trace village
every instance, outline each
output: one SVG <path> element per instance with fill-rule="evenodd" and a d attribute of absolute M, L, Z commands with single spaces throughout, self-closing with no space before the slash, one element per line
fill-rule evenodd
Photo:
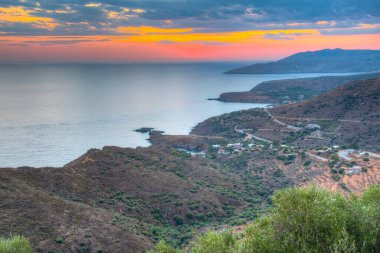
<path fill-rule="evenodd" d="M 286 166 L 294 162 L 295 157 L 299 156 L 306 160 L 303 166 L 306 167 L 313 161 L 321 165 L 329 176 L 335 181 L 339 182 L 346 176 L 351 176 L 360 175 L 369 171 L 378 170 L 380 166 L 380 154 L 351 147 L 342 147 L 338 145 L 326 146 L 315 148 L 301 148 L 283 144 L 276 144 L 270 141 L 254 139 L 251 135 L 249 139 L 245 131 L 241 131 L 243 137 L 240 142 L 235 142 L 220 144 L 205 145 L 202 150 L 195 150 L 177 149 L 193 156 L 200 156 L 214 159 L 219 157 L 220 158 L 231 156 L 238 156 L 244 153 L 253 152 L 276 152 L 276 160 L 282 160 Z M 312 124 L 305 127 L 317 131 L 321 131 L 318 125 Z"/>

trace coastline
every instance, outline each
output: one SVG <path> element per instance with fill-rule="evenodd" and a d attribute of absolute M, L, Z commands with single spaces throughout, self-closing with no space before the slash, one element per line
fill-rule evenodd
<path fill-rule="evenodd" d="M 326 76 L 302 78 L 290 79 L 283 79 L 271 81 L 267 81 L 257 84 L 252 90 L 245 92 L 236 92 L 222 93 L 219 98 L 209 98 L 208 101 L 217 101 L 221 103 L 234 103 L 250 105 L 251 104 L 260 104 L 260 107 L 266 107 L 269 105 L 280 105 L 286 103 L 300 101 L 293 95 L 294 100 L 290 99 L 287 93 L 290 90 L 286 90 L 279 94 L 275 92 L 270 92 L 284 85 L 291 88 L 290 91 L 291 93 L 294 86 L 293 81 L 297 81 L 296 85 L 302 85 L 307 87 L 311 85 L 318 88 L 309 93 L 308 97 L 314 96 L 322 92 L 338 86 L 343 82 L 351 80 L 359 80 L 365 78 L 380 76 L 380 73 L 371 73 L 369 74 L 350 75 L 340 76 Z M 148 134 L 150 139 L 149 133 L 158 131 L 152 127 L 148 127 L 140 127 L 139 129 L 131 130 L 142 134 Z M 191 135 L 192 129 L 201 123 L 209 120 L 219 115 L 206 118 L 192 126 L 187 134 L 183 134 L 182 136 Z M 325 84 L 327 80 L 332 80 L 332 85 L 326 86 L 321 85 L 321 83 Z M 26 164 L 28 165 L 15 166 L 14 168 L 21 167 L 34 167 L 36 166 Z M 262 93 L 266 90 L 265 89 L 269 90 L 270 95 Z M 71 160 L 64 163 L 67 164 L 71 163 Z M 150 141 L 148 146 L 153 145 Z M 245 109 L 240 109 L 238 111 L 247 110 Z M 40 167 L 44 167 L 47 165 L 37 166 Z M 52 166 L 59 168 L 60 166 Z M 159 133 L 162 133 L 159 128 Z M 306 98 L 302 98 L 303 101 Z M 94 147 L 90 147 L 91 150 Z M 77 158 L 72 159 L 76 160 Z"/>
<path fill-rule="evenodd" d="M 18 232 L 29 238 L 34 247 L 58 249 L 64 249 L 69 252 L 78 245 L 78 240 L 94 247 L 113 252 L 121 252 L 121 249 L 132 248 L 134 252 L 145 252 L 150 249 L 160 240 L 170 240 L 181 247 L 192 238 L 192 233 L 212 228 L 219 229 L 227 224 L 232 227 L 247 224 L 272 205 L 268 200 L 276 189 L 319 183 L 325 188 L 345 194 L 360 193 L 368 185 L 380 182 L 379 155 L 364 149 L 348 154 L 357 164 L 352 168 L 349 163 L 334 162 L 334 154 L 347 148 L 336 144 L 347 143 L 346 139 L 330 139 L 328 132 L 333 131 L 340 135 L 353 132 L 340 129 L 338 125 L 324 123 L 317 119 L 288 117 L 282 112 L 286 107 L 289 112 L 295 109 L 299 115 L 305 115 L 296 104 L 290 104 L 269 109 L 253 109 L 241 110 L 212 117 L 197 124 L 188 135 L 168 135 L 146 126 L 136 130 L 145 136 L 149 134 L 149 141 L 153 144 L 148 147 L 126 148 L 107 146 L 100 149 L 91 149 L 78 158 L 60 168 L 37 168 L 25 167 L 0 170 L 0 196 L 4 201 L 2 212 L 6 218 L 0 222 L 1 226 Z M 338 104 L 337 95 L 350 96 L 357 84 L 361 84 L 366 93 L 362 97 L 376 99 L 378 83 L 368 80 L 364 82 L 349 83 L 347 87 L 318 97 L 326 103 L 333 103 L 325 108 L 328 112 Z M 356 126 L 358 121 L 337 121 L 332 123 Z M 64 238 L 64 244 L 57 244 L 54 238 Z M 28 221 L 14 224 L 15 220 Z M 48 226 L 50 231 L 42 229 Z M 31 218 L 35 222 L 30 225 Z"/>

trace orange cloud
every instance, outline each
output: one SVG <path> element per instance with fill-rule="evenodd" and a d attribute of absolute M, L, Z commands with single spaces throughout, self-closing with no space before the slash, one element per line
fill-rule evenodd
<path fill-rule="evenodd" d="M 318 31 L 314 29 L 300 29 L 278 30 L 254 30 L 231 32 L 222 32 L 206 33 L 194 32 L 194 28 L 161 28 L 145 26 L 139 27 L 120 27 L 116 30 L 120 33 L 130 35 L 122 41 L 128 42 L 151 43 L 163 42 L 180 43 L 196 42 L 203 43 L 250 43 L 261 39 L 267 35 L 286 35 L 290 36 L 301 35 L 319 35 Z"/>
<path fill-rule="evenodd" d="M 317 21 L 316 24 L 319 25 L 326 25 L 330 23 L 327 21 Z"/>
<path fill-rule="evenodd" d="M 137 8 L 136 9 L 132 9 L 132 12 L 139 13 L 144 13 L 145 11 L 145 10 Z"/>
<path fill-rule="evenodd" d="M 314 24 L 321 26 L 325 26 L 327 25 L 331 26 L 335 26 L 336 24 L 336 22 L 334 21 L 328 21 L 320 20 L 322 21 L 318 21 Z"/>
<path fill-rule="evenodd" d="M 34 25 L 35 27 L 40 28 L 49 29 L 49 30 L 53 29 L 58 25 L 52 18 L 35 16 L 30 13 L 34 12 L 31 10 L 27 10 L 20 6 L 12 6 L 10 7 L 0 7 L 0 22 L 21 23 L 30 23 Z"/>
<path fill-rule="evenodd" d="M 380 25 L 378 24 L 360 24 L 358 28 L 363 29 L 371 29 L 378 28 Z"/>
<path fill-rule="evenodd" d="M 184 43 L 165 43 L 149 42 L 143 43 L 130 40 L 130 37 L 139 37 L 137 36 L 32 36 L 27 37 L 15 36 L 4 36 L 0 38 L 0 61 L 4 62 L 15 61 L 98 61 L 124 62 L 133 61 L 191 61 L 214 60 L 242 60 L 277 59 L 300 51 L 317 50 L 325 48 L 365 49 L 380 49 L 380 34 L 334 35 L 311 34 L 307 35 L 297 36 L 292 40 L 271 39 L 261 35 L 247 41 L 232 43 L 203 43 L 195 40 Z M 270 34 L 274 31 L 265 31 Z"/>

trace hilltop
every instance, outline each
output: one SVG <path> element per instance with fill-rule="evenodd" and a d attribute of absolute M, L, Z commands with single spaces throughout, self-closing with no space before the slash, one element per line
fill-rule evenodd
<path fill-rule="evenodd" d="M 275 62 L 253 64 L 249 66 L 234 69 L 224 72 L 227 74 L 273 74 L 296 73 L 337 73 L 360 72 L 365 72 L 380 71 L 380 50 L 355 50 L 333 49 L 324 49 L 317 51 L 310 51 L 298 53 L 279 60 Z"/>

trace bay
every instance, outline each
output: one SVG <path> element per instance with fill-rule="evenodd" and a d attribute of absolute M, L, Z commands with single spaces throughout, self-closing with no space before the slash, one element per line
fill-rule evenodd
<path fill-rule="evenodd" d="M 226 70 L 247 64 L 232 62 L 216 63 L 138 64 L 41 64 L 0 65 L 0 167 L 37 166 L 62 166 L 83 154 L 90 148 L 101 148 L 105 146 L 138 147 L 151 145 L 146 139 L 147 135 L 132 131 L 141 127 L 153 127 L 168 134 L 187 134 L 198 123 L 210 117 L 237 110 L 267 106 L 263 104 L 223 103 L 206 99 L 218 97 L 221 92 L 249 90 L 262 81 L 288 78 L 319 76 L 320 74 L 254 75 L 226 75 L 222 73 Z"/>

